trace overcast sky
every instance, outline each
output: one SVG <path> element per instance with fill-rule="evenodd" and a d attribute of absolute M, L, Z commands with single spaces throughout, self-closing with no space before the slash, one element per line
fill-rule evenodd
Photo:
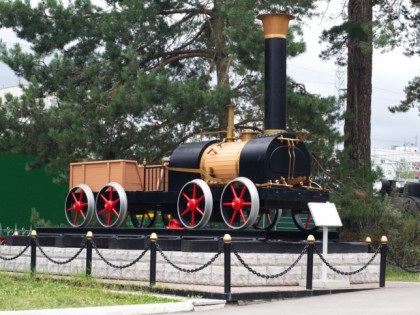
<path fill-rule="evenodd" d="M 372 82 L 373 86 L 372 105 L 371 136 L 373 147 L 388 148 L 395 145 L 400 146 L 407 144 L 412 144 L 420 146 L 420 118 L 418 109 L 413 109 L 406 113 L 391 114 L 388 110 L 389 106 L 397 105 L 404 97 L 403 89 L 411 79 L 420 74 L 420 56 L 408 58 L 404 56 L 401 49 L 383 54 L 378 51 L 374 51 L 373 64 L 373 77 Z M 325 96 L 332 95 L 337 95 L 337 89 L 338 83 L 337 74 L 339 70 L 333 61 L 324 62 L 318 57 L 323 46 L 319 42 L 319 36 L 322 30 L 330 25 L 326 19 L 317 18 L 304 27 L 305 39 L 307 46 L 307 52 L 296 58 L 288 60 L 287 73 L 296 81 L 305 85 L 308 92 Z M 0 87 L 7 87 L 19 84 L 19 80 L 7 66 L 0 62 Z M 10 46 L 16 39 L 11 31 L 0 29 L 0 38 Z M 346 69 L 341 69 L 344 73 L 343 81 L 341 87 L 346 89 Z"/>

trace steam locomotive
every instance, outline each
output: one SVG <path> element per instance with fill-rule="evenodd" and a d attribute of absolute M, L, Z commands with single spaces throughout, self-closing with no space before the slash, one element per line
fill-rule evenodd
<path fill-rule="evenodd" d="M 265 14 L 258 17 L 263 23 L 265 42 L 265 108 L 264 131 L 261 135 L 253 131 L 242 131 L 240 139 L 235 139 L 233 105 L 228 105 L 228 126 L 225 138 L 221 141 L 213 140 L 181 144 L 162 165 L 147 165 L 146 160 L 139 164 L 135 161 L 121 160 L 72 163 L 70 167 L 70 189 L 65 202 L 65 216 L 72 227 L 82 227 L 90 224 L 95 212 L 98 223 L 104 227 L 120 227 L 129 215 L 135 227 L 149 227 L 159 211 L 164 219 L 175 218 L 180 223 L 181 228 L 196 229 L 205 227 L 210 221 L 223 222 L 230 229 L 244 229 L 253 226 L 259 229 L 265 221 L 263 228 L 270 229 L 276 225 L 284 209 L 290 209 L 295 223 L 301 230 L 309 230 L 309 212 L 307 206 L 307 202 L 326 202 L 329 197 L 328 192 L 312 182 L 310 155 L 302 138 L 297 134 L 286 131 L 286 38 L 289 22 L 293 17 L 286 14 Z"/>

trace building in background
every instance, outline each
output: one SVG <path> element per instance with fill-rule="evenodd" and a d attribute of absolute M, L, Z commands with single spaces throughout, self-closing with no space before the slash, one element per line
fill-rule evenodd
<path fill-rule="evenodd" d="M 420 179 L 420 154 L 416 145 L 410 144 L 409 145 L 399 146 L 394 146 L 390 149 L 372 148 L 371 153 L 371 157 L 372 167 L 374 168 L 378 167 L 382 169 L 383 173 L 385 179 L 395 180 L 408 179 L 407 174 L 411 175 L 411 178 Z"/>

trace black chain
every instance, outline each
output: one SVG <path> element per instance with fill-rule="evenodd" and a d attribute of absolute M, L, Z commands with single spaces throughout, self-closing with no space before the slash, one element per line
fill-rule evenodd
<path fill-rule="evenodd" d="M 387 260 L 387 263 L 391 264 L 407 272 L 412 273 L 420 273 L 420 270 L 413 270 L 409 268 L 412 268 L 420 266 L 420 263 L 417 263 L 409 265 L 402 265 L 398 263 L 396 259 L 389 250 L 389 248 L 388 247 L 388 252 L 391 257 L 393 261 L 391 261 Z"/>
<path fill-rule="evenodd" d="M 350 272 L 345 272 L 338 269 L 332 266 L 323 256 L 318 250 L 316 246 L 314 246 L 314 249 L 315 251 L 323 262 L 324 263 L 332 270 L 337 273 L 341 275 L 345 275 L 347 276 L 356 274 L 362 271 L 368 267 L 379 253 L 382 247 L 382 245 L 380 245 L 376 250 L 371 259 L 363 266 L 357 270 Z"/>
<path fill-rule="evenodd" d="M 281 272 L 277 274 L 270 275 L 262 274 L 256 271 L 251 267 L 247 264 L 245 262 L 236 250 L 232 244 L 232 250 L 235 255 L 242 265 L 249 271 L 255 275 L 259 277 L 267 279 L 271 279 L 278 278 L 284 275 L 297 265 L 297 264 L 303 256 L 307 251 L 309 245 L 307 244 L 301 252 L 297 259 L 293 262 L 291 266 L 290 266 L 282 272 Z"/>
<path fill-rule="evenodd" d="M 30 246 L 30 244 L 28 244 L 20 253 L 13 257 L 7 258 L 9 257 L 0 256 L 0 259 L 3 260 L 7 261 L 11 261 L 20 257 Z"/>
<path fill-rule="evenodd" d="M 129 263 L 125 265 L 116 265 L 108 261 L 99 251 L 94 241 L 91 241 L 93 247 L 100 258 L 109 266 L 116 269 L 124 269 L 132 266 L 142 259 L 143 257 L 147 252 L 150 248 L 151 246 L 149 243 L 149 245 L 136 259 Z"/>
<path fill-rule="evenodd" d="M 176 265 L 172 262 L 169 259 L 163 252 L 159 245 L 156 242 L 156 247 L 159 252 L 165 260 L 168 263 L 173 267 L 178 270 L 184 272 L 188 273 L 192 273 L 200 271 L 211 265 L 220 255 L 224 250 L 223 249 L 223 248 L 219 250 L 219 252 L 215 254 L 215 256 L 208 261 L 208 262 L 201 266 L 197 268 L 193 269 L 185 269 L 180 267 Z"/>
<path fill-rule="evenodd" d="M 86 246 L 86 241 L 83 241 L 82 246 L 76 253 L 74 256 L 64 261 L 59 261 L 55 260 L 48 256 L 40 245 L 38 239 L 36 239 L 36 242 L 37 246 L 46 259 L 51 262 L 58 265 L 63 265 L 69 263 L 78 257 L 83 250 Z"/>

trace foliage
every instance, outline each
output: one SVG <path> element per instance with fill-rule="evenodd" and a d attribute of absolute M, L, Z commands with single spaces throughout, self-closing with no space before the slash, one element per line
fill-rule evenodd
<path fill-rule="evenodd" d="M 393 195 L 389 197 L 385 196 L 377 209 L 376 222 L 372 231 L 373 239 L 379 240 L 382 235 L 386 235 L 388 239 L 388 245 L 390 253 L 389 257 L 389 261 L 403 265 L 419 263 L 420 259 L 420 249 L 418 245 L 420 242 L 420 207 L 414 204 L 407 202 L 408 200 L 397 195 Z"/>
<path fill-rule="evenodd" d="M 395 171 L 395 178 L 396 180 L 405 179 L 409 179 L 414 178 L 414 176 L 410 168 L 410 166 L 408 162 L 404 159 L 401 159 L 399 163 L 397 165 Z"/>
<path fill-rule="evenodd" d="M 141 291 L 136 291 L 135 294 L 127 294 L 122 291 L 120 287 L 115 286 L 114 288 L 105 286 L 100 282 L 93 279 L 80 276 L 74 276 L 64 280 L 43 275 L 38 275 L 34 277 L 29 274 L 21 275 L 1 274 L 0 289 L 0 310 L 26 310 L 43 309 L 66 308 L 138 304 L 146 304 L 174 302 L 178 300 L 150 295 Z"/>
<path fill-rule="evenodd" d="M 48 227 L 52 225 L 51 222 L 42 218 L 41 217 L 38 211 L 34 208 L 32 208 L 31 211 L 30 220 L 31 226 L 35 227 L 33 228 L 42 227 Z"/>

